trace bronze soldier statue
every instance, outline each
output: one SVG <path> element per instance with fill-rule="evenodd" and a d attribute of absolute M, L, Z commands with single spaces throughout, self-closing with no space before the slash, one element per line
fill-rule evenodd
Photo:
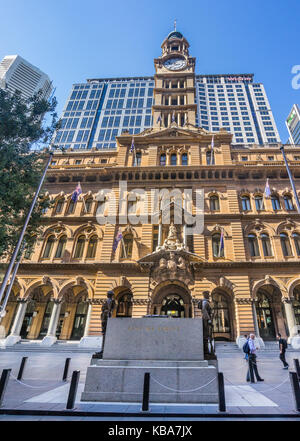
<path fill-rule="evenodd" d="M 204 298 L 198 303 L 198 308 L 202 310 L 203 330 L 203 339 L 204 355 L 206 359 L 211 358 L 215 358 L 213 339 L 213 311 L 210 304 L 209 297 L 209 292 L 204 290 L 203 294 Z"/>
<path fill-rule="evenodd" d="M 110 318 L 115 307 L 114 292 L 112 291 L 108 291 L 107 294 L 107 298 L 102 308 L 101 317 L 102 333 L 103 337 L 102 344 L 102 348 L 100 352 L 95 352 L 97 353 L 93 354 L 92 358 L 103 358 L 103 353 L 105 340 L 107 324 L 108 318 Z"/>

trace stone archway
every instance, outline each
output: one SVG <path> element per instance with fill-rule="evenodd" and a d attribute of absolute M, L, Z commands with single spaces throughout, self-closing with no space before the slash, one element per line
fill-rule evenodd
<path fill-rule="evenodd" d="M 264 340 L 275 340 L 277 332 L 287 336 L 287 326 L 285 320 L 283 309 L 283 305 L 281 299 L 282 297 L 280 289 L 276 286 L 272 284 L 266 284 L 258 288 L 256 295 L 256 300 L 255 302 L 257 319 L 260 337 Z"/>
<path fill-rule="evenodd" d="M 47 284 L 48 285 L 40 285 L 33 288 L 30 292 L 26 298 L 26 309 L 20 331 L 20 335 L 21 339 L 35 339 L 39 338 L 40 333 L 42 326 L 45 326 L 44 320 L 47 308 L 51 303 L 50 301 L 53 296 L 53 291 L 52 286 Z"/>
<path fill-rule="evenodd" d="M 178 281 L 167 281 L 163 282 L 156 287 L 152 295 L 151 314 L 158 315 L 169 315 L 174 317 L 183 318 L 192 318 L 192 309 L 191 296 L 189 290 L 182 282 Z"/>
<path fill-rule="evenodd" d="M 235 319 L 233 297 L 224 289 L 217 287 L 212 291 L 211 296 L 211 300 L 213 311 L 213 331 L 214 339 L 218 341 L 234 341 L 236 335 Z"/>
<path fill-rule="evenodd" d="M 84 335 L 89 306 L 88 299 L 88 292 L 86 287 L 79 285 L 67 286 L 60 297 L 61 305 L 59 317 L 56 332 L 56 337 L 61 340 L 80 340 Z"/>

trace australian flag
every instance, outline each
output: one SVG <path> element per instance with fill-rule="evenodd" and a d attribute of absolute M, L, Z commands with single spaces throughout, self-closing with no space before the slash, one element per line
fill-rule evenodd
<path fill-rule="evenodd" d="M 157 119 L 157 123 L 162 122 L 161 114 L 160 114 Z"/>
<path fill-rule="evenodd" d="M 120 228 L 117 235 L 115 238 L 113 245 L 113 251 L 115 252 L 117 248 L 119 243 L 122 239 L 123 238 L 122 233 Z"/>
<path fill-rule="evenodd" d="M 265 189 L 265 196 L 268 197 L 272 194 L 271 193 L 269 183 L 269 178 L 267 178 Z"/>
<path fill-rule="evenodd" d="M 71 198 L 74 203 L 76 203 L 80 194 L 82 193 L 82 191 L 81 186 L 79 181 L 78 184 L 76 188 L 73 193 Z"/>
<path fill-rule="evenodd" d="M 135 150 L 134 139 L 133 137 L 132 140 L 132 141 L 130 149 L 130 153 L 131 153 Z"/>
<path fill-rule="evenodd" d="M 220 238 L 219 253 L 219 257 L 223 255 L 224 249 L 224 231 L 222 228 Z"/>

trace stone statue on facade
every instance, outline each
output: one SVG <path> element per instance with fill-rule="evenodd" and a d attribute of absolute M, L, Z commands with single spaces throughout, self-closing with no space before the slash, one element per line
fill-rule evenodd
<path fill-rule="evenodd" d="M 206 291 L 202 293 L 204 297 L 198 304 L 198 308 L 202 310 L 203 330 L 203 338 L 204 352 L 205 358 L 216 358 L 214 351 L 213 332 L 213 311 L 210 304 L 209 297 L 209 293 L 210 292 Z"/>
<path fill-rule="evenodd" d="M 114 292 L 112 291 L 108 291 L 107 294 L 107 298 L 105 302 L 102 307 L 101 317 L 102 333 L 103 337 L 102 344 L 102 348 L 100 352 L 96 352 L 92 357 L 93 358 L 101 358 L 103 357 L 103 353 L 105 340 L 107 324 L 108 318 L 110 318 L 115 307 Z"/>

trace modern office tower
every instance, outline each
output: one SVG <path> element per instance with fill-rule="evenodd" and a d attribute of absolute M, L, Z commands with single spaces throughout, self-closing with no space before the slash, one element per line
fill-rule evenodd
<path fill-rule="evenodd" d="M 300 219 L 279 144 L 256 145 L 248 143 L 238 144 L 232 132 L 211 123 L 211 107 L 216 107 L 217 117 L 222 121 L 223 106 L 231 125 L 238 117 L 243 132 L 250 122 L 254 135 L 266 136 L 263 123 L 261 112 L 270 112 L 268 104 L 258 106 L 251 75 L 203 77 L 195 77 L 195 59 L 189 53 L 189 43 L 179 31 L 173 31 L 163 41 L 161 54 L 154 61 L 155 75 L 150 78 L 92 80 L 85 84 L 74 86 L 64 112 L 64 127 L 61 131 L 62 144 L 77 145 L 82 148 L 55 151 L 45 182 L 45 187 L 53 203 L 43 217 L 43 233 L 38 239 L 32 255 L 24 257 L 1 324 L 6 330 L 6 346 L 22 340 L 40 340 L 40 344 L 56 344 L 56 339 L 62 341 L 75 340 L 79 345 L 98 344 L 101 337 L 101 312 L 108 290 L 113 290 L 116 302 L 113 317 L 140 317 L 150 314 L 186 318 L 199 318 L 198 302 L 208 290 L 214 314 L 213 331 L 215 340 L 242 342 L 244 334 L 254 333 L 264 341 L 275 340 L 277 332 L 294 339 L 300 327 Z M 285 152 L 297 188 L 300 181 L 300 146 L 286 146 Z M 192 220 L 182 212 L 189 204 L 193 215 L 204 213 L 203 228 L 188 234 Z M 203 127 L 201 108 L 202 104 L 207 109 L 208 129 Z M 79 181 L 83 191 L 77 201 L 71 198 Z M 204 88 L 203 104 L 197 102 L 200 86 Z M 264 194 L 267 180 L 270 188 L 270 196 Z M 113 129 L 120 134 L 111 139 Z"/>
<path fill-rule="evenodd" d="M 46 99 L 50 97 L 52 89 L 52 84 L 48 76 L 39 69 L 18 55 L 9 55 L 4 57 L 0 64 L 0 87 L 13 92 L 17 90 L 21 91 L 24 98 L 29 98 L 39 91 L 42 90 L 42 97 Z"/>
<path fill-rule="evenodd" d="M 62 128 L 57 134 L 55 142 L 58 146 L 71 147 L 77 149 L 103 148 L 112 149 L 116 148 L 116 139 L 124 130 L 128 130 L 130 134 L 136 134 L 150 127 L 153 123 L 152 114 L 152 106 L 154 102 L 154 77 L 134 77 L 130 78 L 91 79 L 81 84 L 74 84 L 63 111 L 62 118 Z M 196 117 L 194 124 L 209 131 L 217 132 L 222 127 L 233 133 L 233 144 L 269 144 L 281 142 L 268 99 L 263 84 L 255 82 L 253 74 L 197 75 L 193 72 L 194 85 L 195 89 L 194 102 L 196 106 Z M 163 106 L 176 106 L 181 104 L 166 101 Z M 166 126 L 168 122 L 164 120 L 161 126 Z"/>
<path fill-rule="evenodd" d="M 286 125 L 290 136 L 289 137 L 289 143 L 292 144 L 296 145 L 300 145 L 300 110 L 298 105 L 294 104 L 292 108 L 286 121 Z"/>

